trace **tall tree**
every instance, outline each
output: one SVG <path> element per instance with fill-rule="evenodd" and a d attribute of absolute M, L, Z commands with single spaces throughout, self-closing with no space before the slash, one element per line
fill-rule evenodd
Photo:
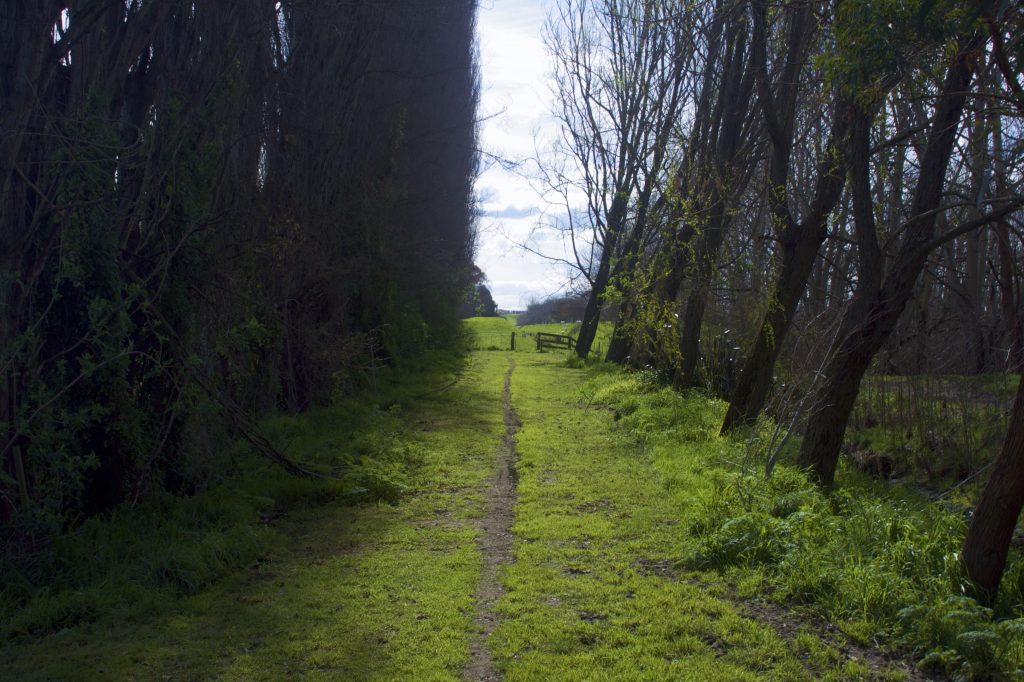
<path fill-rule="evenodd" d="M 255 417 L 279 408 L 302 410 L 358 386 L 371 363 L 394 360 L 457 332 L 455 313 L 469 272 L 474 241 L 472 184 L 476 169 L 475 1 L 226 0 L 217 3 L 74 0 L 0 3 L 0 276 L 0 464 L 0 512 L 5 520 L 33 518 L 54 532 L 120 502 L 141 500 L 152 490 L 189 491 L 215 472 L 225 438 L 251 429 Z"/>
<path fill-rule="evenodd" d="M 686 216 L 695 235 L 692 267 L 688 269 L 690 288 L 680 321 L 679 358 L 675 374 L 675 385 L 685 388 L 697 386 L 701 331 L 713 277 L 716 273 L 718 255 L 732 219 L 729 209 L 738 189 L 750 175 L 738 168 L 738 155 L 755 128 L 752 103 L 755 77 L 749 23 L 741 5 L 736 4 L 726 24 L 724 62 L 715 109 L 716 123 L 712 138 L 716 138 L 713 154 L 701 170 L 707 174 L 687 180 L 689 186 L 697 188 L 703 201 L 694 204 L 703 208 L 702 214 L 693 214 Z"/>
<path fill-rule="evenodd" d="M 766 9 L 763 3 L 753 3 L 751 8 L 754 25 L 754 58 L 757 62 L 758 96 L 772 150 L 769 163 L 767 196 L 772 224 L 781 254 L 781 261 L 760 329 L 746 360 L 723 423 L 722 432 L 753 424 L 767 399 L 776 362 L 826 233 L 826 223 L 829 215 L 838 202 L 844 181 L 845 170 L 843 149 L 851 108 L 840 101 L 834 102 L 828 139 L 818 160 L 816 186 L 806 214 L 798 221 L 791 207 L 797 203 L 791 195 L 791 163 L 801 70 L 806 62 L 814 31 L 811 2 L 792 6 L 784 66 L 776 84 L 770 83 L 768 74 Z"/>
<path fill-rule="evenodd" d="M 969 577 L 979 590 L 979 595 L 986 601 L 994 600 L 1006 563 L 1013 534 L 1024 503 L 1024 378 L 1019 384 L 1011 416 L 1009 429 L 999 454 L 992 466 L 991 472 L 974 511 L 963 548 L 963 560 Z"/>
<path fill-rule="evenodd" d="M 856 221 L 862 263 L 857 290 L 845 317 L 839 342 L 824 371 L 803 436 L 798 463 L 811 471 L 811 476 L 823 486 L 831 486 L 846 426 L 863 377 L 875 355 L 890 334 L 911 297 L 913 288 L 934 245 L 936 218 L 944 190 L 946 172 L 957 134 L 964 106 L 984 40 L 976 33 L 961 37 L 947 70 L 929 126 L 928 137 L 912 202 L 910 219 L 905 227 L 900 247 L 887 274 L 882 275 L 877 233 L 872 234 L 873 218 L 869 215 L 871 208 L 866 199 L 861 219 Z M 855 209 L 858 204 L 857 178 L 853 181 Z"/>
<path fill-rule="evenodd" d="M 575 192 L 565 191 L 576 264 L 591 287 L 575 350 L 582 358 L 589 354 L 616 259 L 639 248 L 640 239 L 627 236 L 630 214 L 645 215 L 664 162 L 666 145 L 681 102 L 686 65 L 692 52 L 688 30 L 689 11 L 664 0 L 562 0 L 547 26 L 546 43 L 555 63 L 556 114 L 562 121 L 563 141 L 558 150 L 573 159 L 568 183 L 586 198 L 585 246 L 576 249 L 574 208 Z"/>

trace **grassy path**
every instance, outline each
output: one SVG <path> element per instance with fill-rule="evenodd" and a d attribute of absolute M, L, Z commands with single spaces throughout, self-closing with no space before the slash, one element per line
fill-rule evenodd
<path fill-rule="evenodd" d="M 98 680 L 293 680 L 763 680 L 870 679 L 885 675 L 843 655 L 806 628 L 784 635 L 730 597 L 729 587 L 715 574 L 681 573 L 674 562 L 682 554 L 686 520 L 648 456 L 605 410 L 593 406 L 583 388 L 587 372 L 566 367 L 557 354 L 478 352 L 456 386 L 399 405 L 406 430 L 403 442 L 416 475 L 412 490 L 398 504 L 353 508 L 331 501 L 290 511 L 277 522 L 282 548 L 227 580 L 144 623 L 82 626 L 34 642 L 9 644 L 0 649 L 0 679 Z"/>
<path fill-rule="evenodd" d="M 333 502 L 290 511 L 277 523 L 283 548 L 241 573 L 190 599 L 146 624 L 82 626 L 32 643 L 9 645 L 0 650 L 0 680 L 451 680 L 460 678 L 467 659 L 475 609 L 474 596 L 483 566 L 478 544 L 477 521 L 484 516 L 484 495 L 493 471 L 494 459 L 503 435 L 502 382 L 509 361 L 501 354 L 478 354 L 455 387 L 397 407 L 407 428 L 402 444 L 416 464 L 414 490 L 398 504 L 352 508 Z"/>
<path fill-rule="evenodd" d="M 592 407 L 582 387 L 586 373 L 554 363 L 551 354 L 519 355 L 514 401 L 523 424 L 518 437 L 519 501 L 515 526 L 515 560 L 505 573 L 507 595 L 498 605 L 504 619 L 492 638 L 496 658 L 507 680 L 754 680 L 867 679 L 883 675 L 838 653 L 807 630 L 794 637 L 783 637 L 728 596 L 729 590 L 716 575 L 680 574 L 674 566 L 683 552 L 685 520 L 642 448 L 615 427 L 609 411 Z"/>
<path fill-rule="evenodd" d="M 504 591 L 500 571 L 513 561 L 513 524 L 517 494 L 516 437 L 521 424 L 511 399 L 511 385 L 515 363 L 511 359 L 504 380 L 502 403 L 505 433 L 497 453 L 495 470 L 491 484 L 486 494 L 486 514 L 479 522 L 480 545 L 484 566 L 476 596 L 476 630 L 470 646 L 470 659 L 464 671 L 464 679 L 481 682 L 488 682 L 501 679 L 496 668 L 489 641 L 499 621 L 495 606 Z"/>

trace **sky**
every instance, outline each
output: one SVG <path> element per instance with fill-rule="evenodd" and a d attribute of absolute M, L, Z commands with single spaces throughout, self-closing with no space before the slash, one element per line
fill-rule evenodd
<path fill-rule="evenodd" d="M 564 245 L 556 232 L 537 227 L 550 223 L 557 210 L 549 207 L 529 180 L 531 164 L 527 161 L 553 137 L 558 135 L 558 123 L 551 115 L 551 97 L 548 81 L 551 65 L 542 40 L 543 25 L 553 0 L 480 0 L 478 31 L 482 80 L 481 103 L 481 141 L 483 170 L 475 186 L 481 212 L 476 263 L 486 274 L 488 287 L 500 309 L 523 310 L 531 300 L 539 300 L 562 290 L 568 279 L 565 268 L 517 246 L 526 242 L 535 250 L 554 257 L 565 257 Z M 521 162 L 519 173 L 510 171 L 492 157 Z"/>

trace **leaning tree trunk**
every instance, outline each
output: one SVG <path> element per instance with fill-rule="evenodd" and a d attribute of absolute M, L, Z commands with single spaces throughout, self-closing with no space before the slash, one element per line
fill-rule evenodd
<path fill-rule="evenodd" d="M 687 298 L 681 323 L 681 332 L 679 342 L 680 359 L 675 376 L 675 384 L 677 388 L 692 388 L 698 384 L 698 373 L 702 324 L 719 251 L 724 240 L 725 226 L 725 199 L 716 192 L 714 199 L 715 203 L 708 226 L 701 235 L 697 247 L 697 260 L 693 287 Z"/>
<path fill-rule="evenodd" d="M 1024 320 L 1021 315 L 1022 288 L 1016 274 L 1015 255 L 1010 240 L 1010 227 L 1007 218 L 1002 218 L 996 222 L 994 230 L 998 256 L 997 282 L 1000 292 L 1001 308 L 1009 339 L 1009 349 L 1007 355 L 1007 367 L 1009 372 L 1024 372 Z M 995 182 L 997 195 L 1002 196 L 1006 193 L 1006 170 L 1003 158 L 1001 118 L 995 114 L 993 136 L 993 156 L 995 160 Z"/>
<path fill-rule="evenodd" d="M 788 331 L 814 265 L 818 250 L 825 237 L 824 219 L 819 226 L 808 226 L 791 231 L 782 241 L 782 262 L 780 272 L 773 289 L 771 301 L 754 344 L 745 362 L 721 428 L 722 434 L 753 425 L 766 402 L 771 388 L 776 362 L 781 351 L 782 343 Z"/>
<path fill-rule="evenodd" d="M 583 316 L 580 329 L 576 343 L 576 352 L 579 357 L 584 358 L 588 356 L 596 334 L 603 305 L 602 297 L 610 279 L 610 257 L 602 255 L 598 272 L 593 281 L 591 290 Z"/>
<path fill-rule="evenodd" d="M 679 342 L 680 361 L 675 373 L 676 388 L 691 388 L 697 385 L 701 334 L 704 316 L 720 249 L 731 221 L 727 211 L 727 206 L 738 187 L 731 187 L 737 180 L 735 170 L 745 123 L 751 115 L 750 103 L 754 85 L 754 73 L 747 49 L 748 33 L 743 22 L 737 19 L 726 52 L 728 56 L 727 67 L 723 74 L 718 106 L 722 114 L 722 123 L 715 148 L 709 201 L 710 215 L 696 248 L 692 287 L 685 306 Z M 750 180 L 748 173 L 744 182 Z"/>
<path fill-rule="evenodd" d="M 576 343 L 576 353 L 581 359 L 588 356 L 597 331 L 603 304 L 603 296 L 610 281 L 612 261 L 618 246 L 618 240 L 625 223 L 627 207 L 623 193 L 618 192 L 608 213 L 607 227 L 597 272 L 591 283 L 591 290 L 585 309 Z"/>
<path fill-rule="evenodd" d="M 605 358 L 605 361 L 623 365 L 628 357 L 631 344 L 630 335 L 626 328 L 633 314 L 633 307 L 630 301 L 626 300 L 621 304 L 613 332 Z"/>
<path fill-rule="evenodd" d="M 723 422 L 721 433 L 753 425 L 765 404 L 771 387 L 776 361 L 814 266 L 818 251 L 827 234 L 826 220 L 839 200 L 844 182 L 844 155 L 837 152 L 842 146 L 848 123 L 844 108 L 837 107 L 832 120 L 831 138 L 826 147 L 825 159 L 819 164 L 815 193 L 810 210 L 801 224 L 795 223 L 788 209 L 783 205 L 773 212 L 779 219 L 787 221 L 788 225 L 781 236 L 782 260 L 779 274 L 774 284 L 771 301 L 752 349 L 746 360 Z M 785 182 L 789 165 L 788 160 L 777 164 L 783 167 L 777 172 Z M 782 203 L 787 200 L 782 193 Z"/>
<path fill-rule="evenodd" d="M 797 461 L 820 486 L 831 487 L 846 426 L 862 380 L 874 356 L 889 337 L 912 294 L 916 282 L 926 262 L 933 236 L 946 173 L 966 99 L 977 63 L 977 52 L 983 43 L 979 34 L 975 34 L 960 50 L 948 70 L 930 127 L 928 143 L 923 156 L 911 211 L 912 218 L 890 273 L 877 293 L 868 297 L 855 297 L 847 323 L 843 325 L 843 337 L 827 367 L 806 426 Z"/>
<path fill-rule="evenodd" d="M 619 364 L 623 364 L 628 356 L 631 343 L 631 335 L 629 331 L 629 327 L 635 311 L 634 299 L 635 293 L 628 292 L 620 304 L 605 360 Z M 637 267 L 640 259 L 641 238 L 647 222 L 640 213 L 625 246 L 616 277 L 633 275 Z M 644 210 L 647 202 L 643 200 Z"/>
<path fill-rule="evenodd" d="M 1001 308 L 1009 338 L 1009 349 L 1007 353 L 1007 369 L 1012 372 L 1024 372 L 1024 322 L 1021 318 L 1020 309 L 1021 299 L 1021 288 L 1015 277 L 1014 256 L 1010 241 L 1009 222 L 1002 218 L 997 224 L 995 230 L 999 261 L 997 280 L 1000 290 Z"/>
<path fill-rule="evenodd" d="M 1008 432 L 973 515 L 963 548 L 963 559 L 969 577 L 976 587 L 978 596 L 987 603 L 994 600 L 1006 563 L 1010 544 L 1024 501 L 1024 376 L 1018 387 Z"/>

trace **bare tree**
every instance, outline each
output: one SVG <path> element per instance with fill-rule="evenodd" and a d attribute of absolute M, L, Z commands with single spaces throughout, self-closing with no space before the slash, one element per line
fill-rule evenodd
<path fill-rule="evenodd" d="M 701 329 L 712 280 L 716 274 L 718 253 L 735 216 L 734 206 L 758 168 L 754 151 L 759 135 L 759 118 L 753 115 L 754 74 L 750 65 L 749 25 L 742 3 L 726 0 L 704 7 L 698 27 L 700 39 L 697 66 L 691 75 L 694 102 L 681 114 L 670 188 L 659 203 L 660 232 L 640 290 L 633 295 L 635 318 L 630 361 L 636 365 L 652 363 L 675 374 L 681 386 L 695 380 Z M 685 282 L 689 287 L 683 318 L 679 319 L 677 300 Z"/>
<path fill-rule="evenodd" d="M 854 175 L 853 191 L 861 265 L 856 292 L 847 312 L 835 352 L 826 367 L 804 433 L 798 460 L 822 486 L 831 486 L 846 426 L 863 377 L 875 355 L 887 339 L 911 297 L 915 284 L 925 265 L 929 253 L 935 246 L 935 228 L 944 186 L 945 176 L 979 55 L 984 42 L 979 34 L 963 36 L 947 70 L 930 123 L 927 144 L 924 150 L 910 213 L 897 254 L 887 273 L 883 275 L 881 253 L 869 198 L 864 196 L 863 183 Z M 863 147 L 867 135 L 862 133 L 859 144 Z"/>
<path fill-rule="evenodd" d="M 627 253 L 635 253 L 642 240 L 643 222 L 665 162 L 668 139 L 682 102 L 685 71 L 692 55 L 687 8 L 660 0 L 563 0 L 547 24 L 546 43 L 555 63 L 556 114 L 562 121 L 562 144 L 555 150 L 573 159 L 566 183 L 577 191 L 565 193 L 570 213 L 577 194 L 585 199 L 587 220 L 581 245 L 572 229 L 575 264 L 591 287 L 576 348 L 580 357 L 589 354 L 615 263 Z M 633 234 L 627 234 L 631 213 L 635 218 Z"/>
<path fill-rule="evenodd" d="M 751 9 L 754 23 L 754 49 L 758 75 L 759 99 L 772 149 L 769 166 L 767 196 L 772 223 L 781 251 L 778 273 L 758 335 L 748 355 L 723 423 L 722 432 L 752 424 L 763 407 L 769 392 L 776 362 L 826 233 L 826 220 L 839 200 L 844 181 L 844 156 L 841 152 L 851 108 L 838 100 L 833 105 L 828 141 L 819 151 L 816 186 L 805 215 L 798 221 L 794 212 L 797 202 L 791 194 L 791 161 L 801 73 L 807 60 L 814 34 L 812 3 L 797 4 L 789 9 L 789 32 L 784 59 L 778 58 L 784 65 L 776 83 L 771 83 L 768 75 L 766 9 L 763 3 L 752 3 Z"/>

